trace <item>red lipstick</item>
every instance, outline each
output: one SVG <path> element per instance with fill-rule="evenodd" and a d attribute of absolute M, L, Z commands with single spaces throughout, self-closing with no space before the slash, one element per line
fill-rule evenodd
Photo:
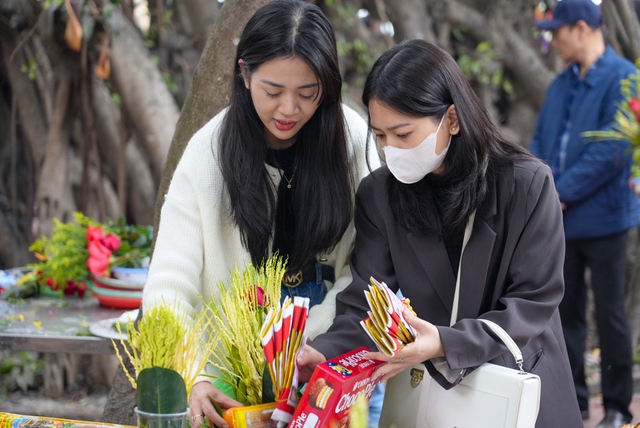
<path fill-rule="evenodd" d="M 298 122 L 292 121 L 286 121 L 274 119 L 274 122 L 277 129 L 281 131 L 287 131 L 293 128 L 297 123 Z"/>

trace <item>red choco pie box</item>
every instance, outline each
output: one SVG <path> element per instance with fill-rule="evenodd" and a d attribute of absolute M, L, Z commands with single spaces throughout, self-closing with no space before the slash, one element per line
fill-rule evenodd
<path fill-rule="evenodd" d="M 290 422 L 289 428 L 349 428 L 349 409 L 362 395 L 368 400 L 373 393 L 378 381 L 371 381 L 371 376 L 375 368 L 385 363 L 375 360 L 367 360 L 362 358 L 363 354 L 371 351 L 365 347 L 361 347 L 318 365 L 313 374 Z"/>

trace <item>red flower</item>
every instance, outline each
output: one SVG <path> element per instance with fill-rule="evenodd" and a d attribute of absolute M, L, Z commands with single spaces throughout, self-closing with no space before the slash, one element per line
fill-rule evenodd
<path fill-rule="evenodd" d="M 59 285 L 58 283 L 54 281 L 54 279 L 50 277 L 50 278 L 47 279 L 46 284 L 46 285 L 54 291 L 56 291 L 59 289 Z"/>
<path fill-rule="evenodd" d="M 73 280 L 67 280 L 67 284 L 63 291 L 64 295 L 69 297 L 74 295 L 78 287 L 77 288 L 77 283 Z"/>
<path fill-rule="evenodd" d="M 629 107 L 631 111 L 634 115 L 636 115 L 637 120 L 640 122 L 640 100 L 637 98 L 631 98 L 629 101 Z"/>
<path fill-rule="evenodd" d="M 77 287 L 77 293 L 79 298 L 83 298 L 88 288 L 86 282 L 81 282 Z"/>

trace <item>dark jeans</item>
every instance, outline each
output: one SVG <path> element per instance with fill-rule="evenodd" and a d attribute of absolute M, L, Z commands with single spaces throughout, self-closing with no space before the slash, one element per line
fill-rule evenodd
<path fill-rule="evenodd" d="M 584 355 L 587 330 L 586 317 L 587 285 L 585 279 L 585 269 L 590 269 L 595 308 L 595 315 L 601 353 L 601 390 L 605 409 L 614 409 L 623 413 L 629 421 L 632 416 L 628 409 L 633 395 L 632 358 L 630 331 L 625 312 L 625 271 L 627 231 L 616 235 L 592 239 L 567 240 L 564 268 L 565 294 L 560 306 L 563 329 L 574 380 L 579 405 L 582 410 L 589 408 L 589 392 L 585 378 Z"/>

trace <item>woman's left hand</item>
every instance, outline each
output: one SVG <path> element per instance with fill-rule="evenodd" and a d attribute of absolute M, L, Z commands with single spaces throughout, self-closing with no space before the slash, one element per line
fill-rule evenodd
<path fill-rule="evenodd" d="M 405 310 L 403 315 L 407 322 L 415 329 L 416 333 L 415 341 L 404 346 L 394 357 L 390 357 L 380 352 L 371 352 L 364 355 L 365 358 L 385 361 L 388 363 L 377 368 L 372 375 L 373 380 L 380 378 L 380 381 L 384 381 L 394 376 L 408 367 L 421 363 L 432 358 L 444 356 L 444 353 L 438 329 L 432 324 L 415 316 L 410 311 Z"/>
<path fill-rule="evenodd" d="M 323 354 L 307 344 L 304 347 L 302 352 L 297 356 L 296 363 L 298 365 L 299 375 L 299 379 L 301 382 L 305 382 L 309 381 L 316 367 L 320 364 L 326 361 L 326 359 Z"/>

